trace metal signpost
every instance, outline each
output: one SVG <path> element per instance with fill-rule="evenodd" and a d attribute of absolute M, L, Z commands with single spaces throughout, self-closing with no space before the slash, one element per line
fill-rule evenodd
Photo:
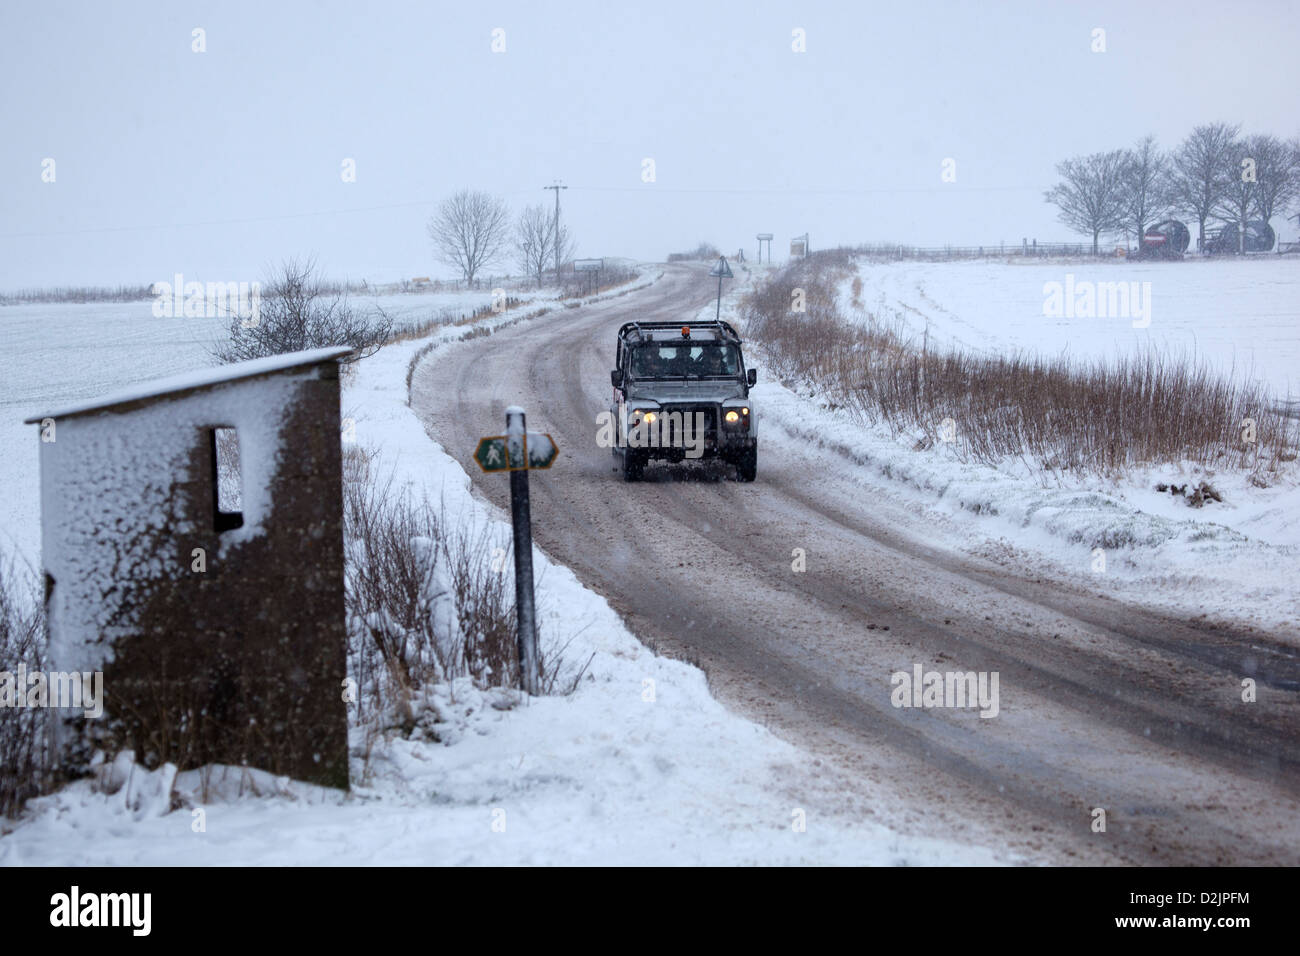
<path fill-rule="evenodd" d="M 603 268 L 603 258 L 598 259 L 575 259 L 573 265 L 575 273 L 579 272 L 596 273 L 596 285 L 599 286 L 599 274 Z M 587 284 L 587 290 L 589 294 L 592 290 L 590 275 Z"/>
<path fill-rule="evenodd" d="M 774 235 L 770 233 L 761 233 L 756 236 L 758 240 L 758 263 L 762 263 L 763 242 L 767 242 L 768 246 L 768 261 L 771 262 L 771 241 Z"/>
<path fill-rule="evenodd" d="M 715 320 L 720 320 L 720 314 L 721 288 L 723 278 L 733 278 L 733 274 L 724 256 L 720 256 L 718 262 L 709 273 L 709 276 L 716 276 L 718 279 L 718 288 L 717 307 L 715 315 Z"/>
<path fill-rule="evenodd" d="M 529 470 L 550 469 L 558 454 L 558 447 L 549 434 L 527 431 L 524 408 L 513 406 L 506 409 L 506 435 L 482 437 L 473 456 L 484 473 L 506 471 L 510 473 L 512 518 L 518 633 L 518 651 L 521 687 L 528 694 L 536 696 L 540 691 L 532 564 L 531 523 L 528 478 Z"/>

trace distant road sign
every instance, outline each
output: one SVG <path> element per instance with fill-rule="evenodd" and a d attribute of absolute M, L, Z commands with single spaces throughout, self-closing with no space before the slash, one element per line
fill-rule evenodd
<path fill-rule="evenodd" d="M 589 271 L 601 271 L 603 268 L 603 259 L 576 259 L 574 262 L 574 272 Z"/>
<path fill-rule="evenodd" d="M 756 236 L 757 240 L 769 241 L 773 238 L 774 234 L 768 233 L 761 233 Z"/>
<path fill-rule="evenodd" d="M 550 469 L 558 454 L 558 446 L 548 433 L 527 432 L 525 440 L 526 465 L 522 459 L 509 460 L 506 436 L 489 436 L 481 439 L 474 454 L 474 459 L 485 473 L 505 471 Z"/>
<path fill-rule="evenodd" d="M 724 256 L 720 257 L 718 262 L 713 268 L 708 275 L 713 277 L 726 278 L 732 278 L 733 274 Z"/>

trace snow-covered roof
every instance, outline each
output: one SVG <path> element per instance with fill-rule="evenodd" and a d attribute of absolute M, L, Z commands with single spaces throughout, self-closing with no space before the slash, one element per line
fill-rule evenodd
<path fill-rule="evenodd" d="M 329 347 L 278 355 L 189 372 L 140 383 L 98 398 L 63 407 L 24 419 L 27 424 L 40 423 L 44 418 L 56 419 L 105 409 L 114 406 L 229 382 L 337 359 L 353 351 L 346 347 Z"/>

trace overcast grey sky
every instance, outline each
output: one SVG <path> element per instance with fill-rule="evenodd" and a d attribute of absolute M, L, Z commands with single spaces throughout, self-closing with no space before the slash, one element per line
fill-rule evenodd
<path fill-rule="evenodd" d="M 1300 15 L 1294 2 L 931 2 L 487 3 L 465 2 L 56 3 L 0 1 L 0 289 L 59 284 L 147 283 L 179 272 L 201 281 L 253 279 L 282 256 L 315 253 L 330 276 L 380 279 L 439 274 L 424 227 L 436 200 L 465 185 L 498 193 L 513 207 L 553 200 L 543 187 L 558 178 L 570 186 L 560 201 L 583 254 L 655 258 L 705 239 L 753 257 L 755 232 L 773 231 L 778 259 L 792 235 L 809 232 L 814 247 L 888 239 L 926 245 L 1073 238 L 1042 199 L 1057 160 L 1076 153 L 1123 147 L 1149 132 L 1171 147 L 1197 123 L 1223 119 L 1288 138 L 1300 134 Z M 941 162 L 956 160 L 956 183 L 941 183 Z M 193 29 L 205 30 L 206 53 L 191 52 Z M 1096 27 L 1105 29 L 1106 53 L 1090 52 Z M 806 31 L 806 53 L 791 49 L 794 29 Z M 493 29 L 504 29 L 505 53 L 492 52 Z M 646 158 L 655 160 L 655 183 L 641 181 Z M 341 163 L 356 163 L 356 182 L 343 182 Z M 46 158 L 55 160 L 55 182 L 41 181 Z"/>

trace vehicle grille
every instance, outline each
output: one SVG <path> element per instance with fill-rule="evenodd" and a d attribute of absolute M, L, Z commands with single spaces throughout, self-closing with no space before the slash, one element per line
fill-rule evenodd
<path fill-rule="evenodd" d="M 690 421 L 689 427 L 693 429 L 697 420 L 693 417 L 698 413 L 703 415 L 705 442 L 710 447 L 716 445 L 719 420 L 719 406 L 715 404 L 666 404 L 661 406 L 661 411 L 666 414 L 663 436 L 672 447 L 682 447 L 683 436 L 676 430 L 685 422 Z"/>

